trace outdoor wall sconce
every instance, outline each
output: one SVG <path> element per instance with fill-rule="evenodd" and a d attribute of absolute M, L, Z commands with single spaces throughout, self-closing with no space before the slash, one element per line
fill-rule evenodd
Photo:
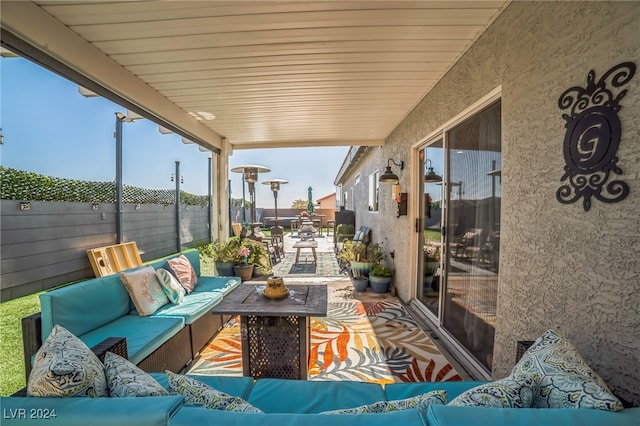
<path fill-rule="evenodd" d="M 171 182 L 174 182 L 175 178 L 175 173 L 172 173 L 170 178 Z M 184 184 L 184 177 L 182 176 L 180 176 L 180 183 L 183 184 Z"/>
<path fill-rule="evenodd" d="M 92 207 L 91 205 L 93 211 L 97 211 L 99 209 L 99 205 L 96 203 L 92 203 Z"/>
<path fill-rule="evenodd" d="M 430 159 L 426 159 L 426 161 L 429 165 L 427 169 L 427 173 L 425 176 L 425 182 L 430 183 L 442 182 L 442 176 L 439 175 L 435 173 L 433 169 L 431 160 Z"/>
<path fill-rule="evenodd" d="M 563 151 L 565 163 L 564 174 L 561 178 L 562 184 L 556 192 L 556 197 L 559 202 L 565 204 L 573 203 L 582 198 L 584 211 L 590 210 L 592 197 L 605 203 L 613 203 L 625 199 L 629 192 L 629 185 L 621 180 L 608 180 L 612 177 L 623 174 L 622 170 L 617 164 L 618 158 L 616 154 L 620 143 L 622 131 L 620 119 L 618 115 L 621 108 L 620 102 L 626 94 L 628 90 L 613 91 L 627 84 L 635 74 L 636 66 L 630 61 L 611 67 L 596 83 L 594 70 L 589 70 L 586 87 L 574 86 L 562 93 L 558 101 L 558 108 L 567 111 L 561 114 L 566 123 L 566 131 L 563 144 Z"/>
<path fill-rule="evenodd" d="M 27 211 L 31 209 L 31 203 L 29 202 L 20 202 L 19 204 L 21 212 L 22 211 Z"/>
<path fill-rule="evenodd" d="M 401 160 L 400 163 L 396 163 L 392 158 L 389 158 L 385 171 L 379 178 L 379 182 L 388 183 L 392 183 L 397 184 L 399 180 L 398 176 L 392 172 L 391 167 L 391 163 L 392 163 L 400 168 L 402 171 L 404 166 L 404 161 Z"/>

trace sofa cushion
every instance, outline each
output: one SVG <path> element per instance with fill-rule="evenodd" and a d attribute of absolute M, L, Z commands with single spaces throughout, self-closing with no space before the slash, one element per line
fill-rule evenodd
<path fill-rule="evenodd" d="M 234 277 L 217 277 L 201 276 L 198 280 L 198 286 L 194 289 L 193 293 L 208 292 L 214 292 L 222 294 L 223 296 L 227 294 L 241 284 L 241 279 Z"/>
<path fill-rule="evenodd" d="M 191 377 L 166 371 L 170 390 L 179 393 L 185 397 L 185 404 L 200 406 L 216 410 L 241 412 L 244 413 L 261 413 L 262 411 L 254 407 L 241 398 L 235 396 L 231 396 L 223 392 L 217 390 Z"/>
<path fill-rule="evenodd" d="M 43 293 L 39 296 L 41 307 L 42 332 L 41 337 L 44 342 L 56 324 L 60 325 L 76 336 L 80 336 L 120 317 L 129 313 L 129 296 L 120 279 L 119 274 L 92 279 L 63 287 Z"/>
<path fill-rule="evenodd" d="M 618 411 L 623 409 L 623 405 L 611 392 L 604 381 L 591 369 L 580 355 L 577 350 L 559 330 L 550 329 L 534 342 L 513 369 L 512 375 L 533 377 L 538 384 L 533 396 L 532 408 L 592 408 L 605 410 Z"/>
<path fill-rule="evenodd" d="M 92 351 L 79 339 L 63 327 L 56 324 L 46 340 L 35 355 L 35 361 L 27 382 L 27 392 L 28 396 L 51 397 L 98 397 L 107 396 L 107 385 L 102 363 Z"/>
<path fill-rule="evenodd" d="M 353 416 L 338 414 L 284 414 L 280 413 L 264 414 L 255 414 L 217 411 L 188 407 L 183 407 L 170 419 L 169 426 L 219 425 L 230 426 L 344 426 L 393 426 L 397 425 L 408 426 L 420 426 L 424 424 L 417 410 L 413 409 L 382 414 L 366 414 Z M 283 399 L 289 396 L 284 394 Z"/>
<path fill-rule="evenodd" d="M 173 317 L 151 316 L 141 317 L 137 315 L 125 315 L 99 328 L 79 337 L 87 346 L 92 347 L 109 337 L 125 337 L 127 340 L 128 358 L 132 363 L 137 364 L 158 348 L 165 342 L 181 330 L 185 325 L 184 319 L 179 317 Z"/>
<path fill-rule="evenodd" d="M 180 304 L 183 299 L 186 292 L 184 288 L 180 284 L 174 276 L 167 270 L 163 268 L 156 268 L 156 276 L 163 290 L 171 302 L 175 304 Z"/>
<path fill-rule="evenodd" d="M 433 390 L 446 390 L 448 399 L 452 400 L 465 391 L 486 383 L 485 381 L 449 381 L 445 382 L 420 382 L 400 383 L 386 384 L 384 389 L 387 400 L 395 400 L 402 399 L 427 393 Z"/>
<path fill-rule="evenodd" d="M 448 405 L 439 406 L 434 404 L 427 409 L 427 425 L 439 426 L 481 425 L 507 426 L 517 425 L 522 426 L 553 426 L 557 425 L 568 426 L 635 426 L 640 424 L 640 408 L 632 408 L 617 412 L 599 410 L 573 409 L 542 409 L 530 408 L 512 409 L 477 407 L 460 407 Z"/>
<path fill-rule="evenodd" d="M 167 260 L 167 265 L 176 277 L 178 281 L 185 289 L 187 293 L 191 293 L 198 283 L 197 275 L 193 267 L 192 267 L 188 258 L 181 254 L 174 258 Z"/>
<path fill-rule="evenodd" d="M 255 384 L 248 398 L 248 402 L 265 412 L 274 413 L 319 413 L 325 411 L 356 407 L 385 400 L 385 395 L 382 386 L 374 383 L 357 382 L 305 381 L 298 381 L 282 379 L 260 379 Z"/>
<path fill-rule="evenodd" d="M 254 381 L 251 377 L 235 376 L 213 376 L 191 375 L 188 376 L 213 388 L 232 396 L 237 396 L 246 400 L 253 386 Z M 167 375 L 165 373 L 153 372 L 150 375 L 166 389 L 169 390 L 169 384 Z"/>
<path fill-rule="evenodd" d="M 492 382 L 486 383 L 474 388 L 467 390 L 451 401 L 449 405 L 454 406 L 474 406 L 504 408 L 528 408 L 532 405 L 533 396 L 536 386 L 535 381 L 530 377 L 522 377 L 514 378 L 513 375 L 506 378 Z"/>
<path fill-rule="evenodd" d="M 2 426 L 31 426 L 35 425 L 58 426 L 126 426 L 130 425 L 141 426 L 156 426 L 167 425 L 170 419 L 182 405 L 183 396 L 178 395 L 145 398 L 143 404 L 138 398 L 54 398 L 12 397 L 0 397 L 0 405 L 6 413 L 20 413 L 22 409 L 25 414 L 21 419 L 20 414 L 16 414 L 10 419 L 2 419 Z M 29 417 L 32 412 L 33 418 Z"/>
<path fill-rule="evenodd" d="M 159 308 L 169 303 L 169 301 L 156 276 L 154 267 L 149 266 L 143 266 L 133 271 L 121 273 L 121 278 L 140 316 L 145 316 L 153 314 Z"/>
<path fill-rule="evenodd" d="M 129 361 L 117 355 L 110 352 L 106 352 L 104 360 L 104 369 L 106 377 L 109 395 L 111 397 L 136 397 L 159 396 L 165 396 L 169 394 L 156 380 Z"/>
<path fill-rule="evenodd" d="M 193 293 L 186 295 L 181 304 L 177 305 L 171 304 L 167 304 L 155 312 L 152 316 L 176 316 L 184 318 L 186 324 L 191 324 L 204 315 L 211 315 L 210 311 L 215 306 L 222 301 L 223 297 L 221 294 L 210 292 L 201 292 L 199 293 Z"/>

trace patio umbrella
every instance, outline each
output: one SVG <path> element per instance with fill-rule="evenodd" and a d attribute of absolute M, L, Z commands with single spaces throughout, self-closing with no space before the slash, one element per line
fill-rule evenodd
<path fill-rule="evenodd" d="M 311 213 L 315 211 L 312 196 L 312 187 L 308 187 L 308 199 L 307 210 L 310 214 Z"/>

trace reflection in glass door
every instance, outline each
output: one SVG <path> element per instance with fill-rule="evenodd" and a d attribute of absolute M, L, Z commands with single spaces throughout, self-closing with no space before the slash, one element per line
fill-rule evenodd
<path fill-rule="evenodd" d="M 445 334 L 488 371 L 492 370 L 499 265 L 501 193 L 501 154 L 500 103 L 499 101 L 444 132 L 443 137 L 428 145 L 419 152 L 422 193 L 417 227 L 419 248 L 417 299 L 426 307 Z"/>
<path fill-rule="evenodd" d="M 442 280 L 441 256 L 442 250 L 442 240 L 441 233 L 443 214 L 442 181 L 443 159 L 442 138 L 421 150 L 419 154 L 422 186 L 423 190 L 419 226 L 422 231 L 419 235 L 422 257 L 418 260 L 422 272 L 419 276 L 417 296 L 433 315 L 439 315 L 439 299 L 440 284 Z"/>
<path fill-rule="evenodd" d="M 497 102 L 447 132 L 447 176 L 448 208 L 445 228 L 448 242 L 447 265 L 447 283 L 443 298 L 442 325 L 470 354 L 488 370 L 492 370 L 498 279 L 500 230 L 501 182 L 501 154 L 500 103 Z"/>

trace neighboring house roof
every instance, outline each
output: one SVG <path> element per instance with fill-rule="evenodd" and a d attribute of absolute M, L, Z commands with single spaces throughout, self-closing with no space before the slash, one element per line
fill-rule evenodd
<path fill-rule="evenodd" d="M 316 204 L 317 202 L 319 204 L 321 201 L 333 198 L 335 199 L 336 193 L 334 192 L 330 194 L 320 198 L 316 200 Z"/>

